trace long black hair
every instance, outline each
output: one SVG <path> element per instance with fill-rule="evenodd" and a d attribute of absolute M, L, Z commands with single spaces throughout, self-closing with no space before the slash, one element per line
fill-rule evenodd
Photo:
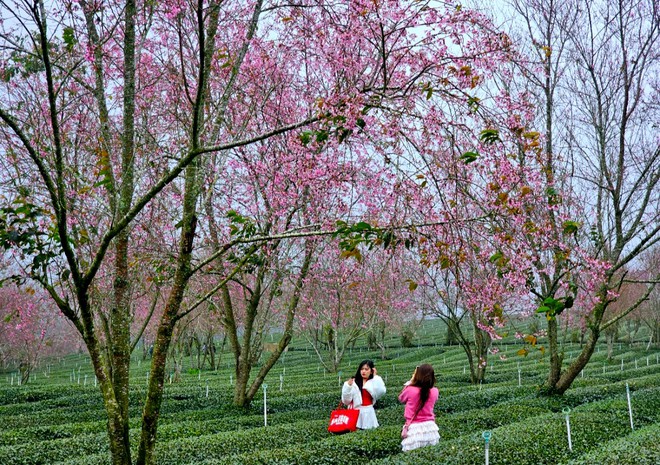
<path fill-rule="evenodd" d="M 420 396 L 419 403 L 417 407 L 415 415 L 422 409 L 429 398 L 431 389 L 435 385 L 436 380 L 433 367 L 429 364 L 423 364 L 417 367 L 410 385 L 420 388 Z"/>
<path fill-rule="evenodd" d="M 359 365 L 355 376 L 355 382 L 360 390 L 361 393 L 363 385 L 363 380 L 361 374 L 361 370 L 364 365 L 367 365 L 372 371 L 371 376 L 370 374 L 369 379 L 372 379 L 373 377 L 374 362 L 372 360 L 366 359 L 359 363 Z"/>

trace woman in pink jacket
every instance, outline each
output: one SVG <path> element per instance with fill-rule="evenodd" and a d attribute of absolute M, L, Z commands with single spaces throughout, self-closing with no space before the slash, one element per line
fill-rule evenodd
<path fill-rule="evenodd" d="M 404 415 L 406 423 L 402 432 L 402 450 L 407 451 L 430 445 L 436 445 L 440 439 L 433 409 L 439 395 L 438 389 L 434 387 L 435 381 L 434 368 L 429 364 L 423 364 L 416 368 L 410 381 L 406 382 L 403 389 L 398 398 L 406 404 Z"/>

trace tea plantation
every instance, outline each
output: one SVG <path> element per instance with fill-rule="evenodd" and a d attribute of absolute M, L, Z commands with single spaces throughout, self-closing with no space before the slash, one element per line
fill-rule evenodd
<path fill-rule="evenodd" d="M 232 407 L 230 354 L 223 354 L 218 371 L 187 370 L 181 382 L 166 384 L 157 447 L 158 464 L 390 464 L 485 464 L 484 430 L 492 431 L 489 446 L 489 464 L 534 465 L 545 464 L 584 465 L 588 464 L 651 465 L 660 464 L 660 351 L 645 351 L 643 346 L 616 345 L 614 359 L 607 362 L 603 346 L 570 390 L 562 398 L 542 398 L 536 394 L 547 372 L 547 360 L 517 357 L 515 344 L 501 346 L 507 358 L 491 357 L 484 385 L 470 386 L 465 354 L 458 348 L 436 345 L 432 334 L 424 336 L 417 347 L 398 348 L 394 338 L 384 361 L 380 354 L 355 346 L 343 364 L 341 380 L 353 374 L 360 359 L 373 358 L 389 390 L 376 409 L 381 428 L 332 437 L 326 430 L 330 412 L 339 403 L 340 376 L 322 371 L 312 351 L 306 351 L 303 342 L 296 343 L 268 376 L 265 420 L 263 388 L 248 411 Z M 45 366 L 27 386 L 17 386 L 11 373 L 3 373 L 0 383 L 0 465 L 66 464 L 71 465 L 110 464 L 105 428 L 105 413 L 91 370 L 84 356 L 73 356 Z M 406 453 L 400 452 L 400 432 L 403 421 L 403 406 L 397 403 L 397 394 L 417 363 L 434 364 L 441 394 L 435 409 L 441 436 L 440 445 Z M 145 393 L 148 361 L 135 361 L 131 394 L 132 442 L 136 446 L 139 435 L 140 406 Z M 566 415 L 569 409 L 572 450 L 568 447 Z M 634 430 L 629 415 L 626 384 L 629 388 Z M 565 347 L 568 358 L 575 355 L 579 347 Z"/>

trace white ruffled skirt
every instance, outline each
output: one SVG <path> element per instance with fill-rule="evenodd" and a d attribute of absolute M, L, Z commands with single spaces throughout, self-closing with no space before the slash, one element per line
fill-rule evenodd
<path fill-rule="evenodd" d="M 421 447 L 438 444 L 440 438 L 439 433 L 439 429 L 435 421 L 428 421 L 416 423 L 411 423 L 408 430 L 408 436 L 401 441 L 402 451 L 410 451 Z"/>
<path fill-rule="evenodd" d="M 363 406 L 357 407 L 360 411 L 357 424 L 357 428 L 362 429 L 371 429 L 376 428 L 379 426 L 373 405 Z"/>

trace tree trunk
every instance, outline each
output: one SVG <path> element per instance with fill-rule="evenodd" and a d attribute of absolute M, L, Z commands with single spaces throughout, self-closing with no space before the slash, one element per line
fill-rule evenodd
<path fill-rule="evenodd" d="M 111 311 L 110 323 L 112 343 L 111 348 L 112 379 L 114 394 L 114 399 L 117 403 L 120 417 L 127 419 L 123 423 L 121 434 L 126 449 L 130 451 L 128 416 L 129 418 L 129 398 L 130 348 L 130 306 L 128 260 L 128 253 L 129 235 L 127 229 L 118 236 L 116 245 L 114 291 L 115 304 Z"/>
<path fill-rule="evenodd" d="M 457 326 L 455 325 L 451 325 L 447 322 L 447 331 L 445 341 L 445 345 L 450 346 L 459 344 L 458 343 L 458 338 L 455 330 L 453 326 Z"/>
<path fill-rule="evenodd" d="M 599 332 L 596 330 L 592 330 L 589 335 L 584 348 L 579 355 L 566 369 L 561 375 L 555 384 L 551 386 L 547 384 L 542 388 L 541 393 L 545 395 L 563 395 L 564 392 L 569 389 L 573 382 L 580 374 L 590 359 L 595 349 L 599 336 Z"/>
<path fill-rule="evenodd" d="M 554 317 L 548 320 L 548 332 L 547 334 L 548 338 L 549 352 L 550 366 L 546 385 L 553 386 L 556 384 L 560 377 L 563 360 L 563 356 L 559 352 L 559 345 L 558 324 L 556 319 Z"/>
<path fill-rule="evenodd" d="M 565 371 L 561 372 L 561 367 L 564 359 L 557 354 L 558 366 L 560 373 L 557 379 L 553 379 L 549 376 L 546 382 L 541 388 L 539 394 L 548 396 L 557 395 L 562 395 L 570 387 L 572 383 L 589 361 L 596 347 L 600 334 L 601 322 L 608 302 L 607 297 L 607 287 L 603 285 L 599 292 L 599 296 L 601 300 L 596 306 L 592 313 L 594 318 L 589 325 L 589 335 L 585 344 L 580 353 L 566 369 Z M 549 326 L 548 337 L 551 337 L 550 324 Z M 554 344 L 550 343 L 551 351 Z M 552 337 L 556 338 L 556 333 Z M 555 346 L 555 351 L 558 350 Z"/>
<path fill-rule="evenodd" d="M 607 360 L 610 361 L 613 359 L 614 343 L 615 338 L 615 334 L 610 331 L 606 332 L 607 355 Z"/>
<path fill-rule="evenodd" d="M 162 401 L 167 355 L 172 338 L 174 327 L 177 321 L 186 288 L 191 276 L 190 267 L 197 223 L 196 210 L 196 204 L 199 194 L 199 181 L 198 176 L 199 160 L 195 160 L 185 170 L 185 188 L 184 192 L 181 234 L 179 242 L 179 253 L 177 259 L 177 267 L 169 297 L 158 327 L 151 367 L 149 385 L 145 405 L 143 410 L 141 438 L 138 450 L 137 465 L 151 465 L 155 464 L 154 452 L 156 443 L 158 420 Z"/>
<path fill-rule="evenodd" d="M 164 316 L 158 329 L 154 346 L 154 350 L 151 363 L 150 375 L 147 396 L 142 417 L 142 434 L 138 452 L 137 461 L 137 465 L 146 465 L 155 463 L 154 456 L 157 428 L 157 423 L 162 402 L 166 363 L 167 361 L 167 352 L 171 341 L 173 328 L 174 325 L 170 318 Z"/>

